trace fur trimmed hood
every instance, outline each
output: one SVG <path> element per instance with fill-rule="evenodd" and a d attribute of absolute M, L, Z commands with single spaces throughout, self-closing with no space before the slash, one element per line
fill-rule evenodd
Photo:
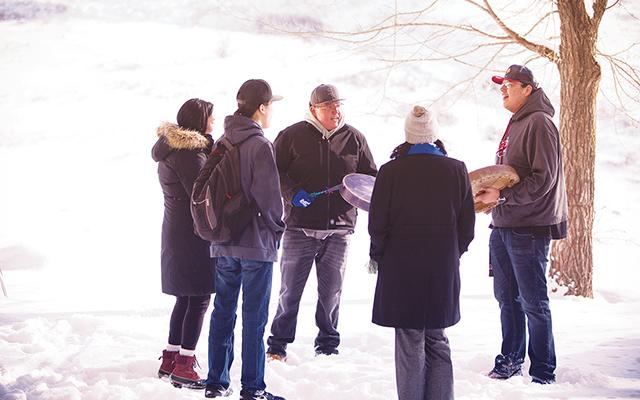
<path fill-rule="evenodd" d="M 213 140 L 210 135 L 203 135 L 196 131 L 185 129 L 174 123 L 164 122 L 157 129 L 157 135 L 159 138 L 152 150 L 152 156 L 155 161 L 159 161 L 164 159 L 172 152 L 176 150 L 203 150 L 207 151 L 212 148 Z"/>
<path fill-rule="evenodd" d="M 187 149 L 191 150 L 198 149 L 206 149 L 210 144 L 210 135 L 203 135 L 196 131 L 185 129 L 173 123 L 165 122 L 158 127 L 157 132 L 158 137 L 165 137 L 168 145 L 173 149 Z"/>

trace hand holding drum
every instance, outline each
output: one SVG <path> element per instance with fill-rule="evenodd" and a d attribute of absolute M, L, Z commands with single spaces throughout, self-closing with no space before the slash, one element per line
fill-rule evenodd
<path fill-rule="evenodd" d="M 499 190 L 512 186 L 519 182 L 519 177 L 514 169 L 508 165 L 492 165 L 475 170 L 469 173 L 469 177 L 471 182 L 472 191 L 474 198 L 486 188 L 493 188 Z M 488 204 L 480 201 L 474 201 L 474 208 L 476 213 L 489 211 L 497 205 L 497 201 Z"/>

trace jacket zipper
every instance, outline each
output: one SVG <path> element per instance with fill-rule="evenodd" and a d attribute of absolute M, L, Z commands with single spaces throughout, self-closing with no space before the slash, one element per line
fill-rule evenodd
<path fill-rule="evenodd" d="M 325 143 L 325 157 L 327 170 L 326 187 L 328 188 L 330 187 L 331 179 L 330 159 L 329 155 L 330 153 L 330 138 L 326 138 L 322 137 Z M 327 217 L 325 218 L 326 224 L 326 229 L 329 230 L 330 219 L 331 213 L 331 192 L 327 196 Z"/>

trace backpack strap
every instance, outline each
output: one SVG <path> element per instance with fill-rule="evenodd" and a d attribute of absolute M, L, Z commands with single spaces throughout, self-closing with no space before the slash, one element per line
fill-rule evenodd
<path fill-rule="evenodd" d="M 226 152 L 231 150 L 235 147 L 238 147 L 238 151 L 240 145 L 248 140 L 253 137 L 261 134 L 258 132 L 254 132 L 239 142 L 234 145 L 228 138 L 225 134 L 219 139 L 214 148 L 217 148 Z M 255 199 L 250 199 L 251 204 L 255 204 Z M 249 199 L 249 197 L 245 192 L 245 197 Z"/>
<path fill-rule="evenodd" d="M 257 136 L 261 134 L 257 132 L 251 134 L 239 142 L 234 145 L 227 137 L 228 136 L 224 135 L 219 139 L 218 143 L 223 145 L 224 146 L 226 150 L 230 150 L 235 146 L 239 146 L 246 141 L 255 136 Z"/>
<path fill-rule="evenodd" d="M 223 145 L 226 151 L 227 151 L 231 150 L 234 146 L 226 136 L 222 136 L 219 141 L 218 144 L 218 146 Z M 238 145 L 240 144 L 239 142 Z"/>

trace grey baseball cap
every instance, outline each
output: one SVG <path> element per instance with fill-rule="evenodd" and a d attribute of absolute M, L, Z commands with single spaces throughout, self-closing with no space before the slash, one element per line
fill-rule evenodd
<path fill-rule="evenodd" d="M 310 105 L 315 106 L 325 103 L 337 102 L 345 99 L 341 98 L 336 87 L 330 84 L 321 84 L 314 89 L 311 94 L 310 101 Z"/>

